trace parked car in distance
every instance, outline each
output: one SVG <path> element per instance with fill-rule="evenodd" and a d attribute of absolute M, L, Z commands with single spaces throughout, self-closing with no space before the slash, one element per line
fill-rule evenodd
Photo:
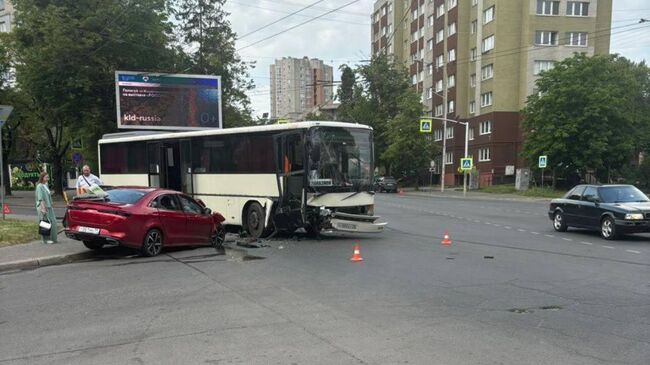
<path fill-rule="evenodd" d="M 374 190 L 378 192 L 397 192 L 397 181 L 391 176 L 382 176 L 376 178 L 374 184 Z"/>
<path fill-rule="evenodd" d="M 165 247 L 205 245 L 221 247 L 225 236 L 225 227 L 221 224 L 225 219 L 221 214 L 213 212 L 192 198 L 179 192 L 147 187 L 116 187 L 107 191 L 104 197 L 88 195 L 76 198 L 70 202 L 65 214 L 65 233 L 68 238 L 82 241 L 87 248 L 95 250 L 101 249 L 105 245 L 118 245 L 138 249 L 144 256 L 157 256 Z"/>
<path fill-rule="evenodd" d="M 599 230 L 602 237 L 608 240 L 616 239 L 620 234 L 650 232 L 650 200 L 643 192 L 631 185 L 577 185 L 560 199 L 553 199 L 550 204 L 548 215 L 553 222 L 553 226 L 556 231 L 563 232 L 572 227 Z"/>

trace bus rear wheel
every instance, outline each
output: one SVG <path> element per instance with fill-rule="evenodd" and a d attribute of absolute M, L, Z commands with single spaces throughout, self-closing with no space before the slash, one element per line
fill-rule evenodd
<path fill-rule="evenodd" d="M 259 203 L 253 201 L 248 207 L 246 211 L 246 220 L 245 227 L 247 232 L 251 237 L 255 238 L 259 238 L 264 237 L 270 234 L 270 230 L 264 228 L 265 222 L 265 214 L 263 209 Z"/>

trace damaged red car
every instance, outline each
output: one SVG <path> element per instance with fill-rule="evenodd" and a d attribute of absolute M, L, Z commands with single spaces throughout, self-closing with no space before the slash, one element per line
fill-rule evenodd
<path fill-rule="evenodd" d="M 80 241 L 89 249 L 97 250 L 107 245 L 118 245 L 138 249 L 145 256 L 157 256 L 165 247 L 208 245 L 221 248 L 225 236 L 224 217 L 220 214 L 212 211 L 200 202 L 180 192 L 146 187 L 116 187 L 101 194 L 76 197 L 68 206 L 64 221 L 66 237 Z"/>

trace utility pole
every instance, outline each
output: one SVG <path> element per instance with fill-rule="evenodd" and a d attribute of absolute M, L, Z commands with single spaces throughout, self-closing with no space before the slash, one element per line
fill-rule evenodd
<path fill-rule="evenodd" d="M 4 168 L 4 164 L 2 132 L 2 128 L 9 116 L 13 110 L 13 106 L 0 105 L 0 209 L 2 209 L 2 218 L 4 221 L 5 217 L 4 203 L 5 193 Z"/>
<path fill-rule="evenodd" d="M 447 39 L 448 35 L 447 31 L 448 23 L 448 12 L 445 8 L 443 31 L 443 83 L 443 118 L 447 119 L 448 113 L 448 104 L 447 65 L 448 44 Z M 442 156 L 441 179 L 441 192 L 444 192 L 445 184 L 446 158 L 447 123 L 447 121 L 443 119 L 443 145 Z M 444 5 L 446 7 L 446 1 Z"/>

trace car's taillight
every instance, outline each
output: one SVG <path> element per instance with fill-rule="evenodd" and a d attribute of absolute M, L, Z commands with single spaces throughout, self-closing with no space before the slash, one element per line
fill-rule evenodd
<path fill-rule="evenodd" d="M 118 210 L 98 210 L 98 212 L 110 214 L 117 215 L 124 217 L 128 217 L 131 215 L 130 213 Z"/>

